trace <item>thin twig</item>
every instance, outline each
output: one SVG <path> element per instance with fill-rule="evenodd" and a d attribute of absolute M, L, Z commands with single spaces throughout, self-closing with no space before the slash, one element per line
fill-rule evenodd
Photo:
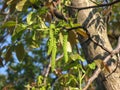
<path fill-rule="evenodd" d="M 97 78 L 101 71 L 101 68 L 99 66 L 95 71 L 94 73 L 88 81 L 88 82 L 84 88 L 81 90 L 87 90 L 91 83 Z"/>
<path fill-rule="evenodd" d="M 90 39 L 91 41 L 102 48 L 102 49 L 106 51 L 110 54 L 112 52 L 109 50 L 105 47 L 100 44 L 91 38 Z"/>
<path fill-rule="evenodd" d="M 68 31 L 68 32 L 76 29 L 81 28 L 83 29 L 85 27 L 81 26 L 77 26 L 75 27 L 68 28 L 64 27 L 62 28 Z"/>
<path fill-rule="evenodd" d="M 45 76 L 44 83 L 46 83 L 46 78 L 48 77 L 50 70 L 51 66 L 50 62 L 49 64 L 44 75 Z M 63 56 L 63 54 L 61 55 L 57 58 L 56 57 L 56 62 L 60 60 Z"/>
<path fill-rule="evenodd" d="M 96 6 L 97 5 L 85 7 L 80 7 L 70 6 L 66 6 L 66 7 L 75 9 L 79 10 L 83 10 L 87 9 L 96 8 L 107 6 L 112 6 L 110 5 L 116 4 L 120 2 L 120 0 L 117 0 L 110 3 L 104 4 L 99 4 Z"/>
<path fill-rule="evenodd" d="M 105 47 L 94 40 L 92 38 L 90 34 L 87 29 L 88 28 L 83 27 L 83 28 L 86 32 L 90 40 L 94 43 L 99 46 L 104 50 L 110 54 L 111 54 L 111 51 L 109 50 Z"/>
<path fill-rule="evenodd" d="M 118 63 L 120 59 L 119 54 L 115 55 L 117 56 L 117 60 L 115 69 L 104 78 L 107 78 L 116 71 L 118 67 Z"/>

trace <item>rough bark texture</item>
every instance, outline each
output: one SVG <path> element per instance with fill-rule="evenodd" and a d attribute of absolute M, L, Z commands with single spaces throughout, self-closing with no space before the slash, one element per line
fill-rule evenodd
<path fill-rule="evenodd" d="M 100 44 L 101 44 L 105 47 L 111 51 L 113 50 L 107 36 L 107 29 L 106 25 L 103 20 L 103 19 L 100 15 L 97 9 L 89 9 L 85 10 L 80 10 L 78 13 L 77 22 L 81 24 L 87 28 L 89 32 L 91 37 Z M 97 59 L 101 59 L 103 60 L 108 53 L 99 46 L 94 43 L 90 40 L 84 41 L 84 40 L 81 36 L 79 39 L 81 43 L 82 48 L 84 52 L 86 59 L 88 62 L 88 63 L 92 62 L 92 61 Z M 98 77 L 96 81 L 97 81 L 98 89 L 96 90 L 120 90 L 120 69 L 118 68 L 114 73 L 107 78 L 106 77 L 106 81 L 103 81 L 103 77 L 109 74 L 109 73 L 105 71 L 101 72 L 100 76 Z M 72 0 L 72 6 L 79 7 L 84 7 L 93 5 L 93 3 L 89 0 Z M 113 71 L 116 66 L 116 64 L 112 62 L 111 62 L 109 66 L 111 72 Z"/>

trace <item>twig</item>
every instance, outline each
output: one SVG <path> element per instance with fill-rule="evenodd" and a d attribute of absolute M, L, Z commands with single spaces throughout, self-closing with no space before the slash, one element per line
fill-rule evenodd
<path fill-rule="evenodd" d="M 66 7 L 75 9 L 79 10 L 83 10 L 87 9 L 96 8 L 107 6 L 112 6 L 110 5 L 116 4 L 120 2 L 120 0 L 117 0 L 110 3 L 104 4 L 99 4 L 96 6 L 97 5 L 94 6 L 82 7 L 69 6 L 66 6 Z"/>
<path fill-rule="evenodd" d="M 101 68 L 99 66 L 95 71 L 94 73 L 88 81 L 87 85 L 81 90 L 87 90 L 91 83 L 97 78 L 101 71 Z"/>
<path fill-rule="evenodd" d="M 45 76 L 44 83 L 46 83 L 46 79 L 48 76 L 51 66 L 50 62 L 49 64 L 44 75 Z M 63 56 L 63 54 L 61 55 L 57 58 L 56 57 L 56 62 L 60 60 Z"/>
<path fill-rule="evenodd" d="M 115 69 L 104 78 L 107 78 L 116 71 L 118 67 L 118 63 L 120 59 L 119 54 L 115 55 L 117 56 L 117 61 Z"/>
<path fill-rule="evenodd" d="M 104 50 L 110 54 L 111 54 L 111 51 L 109 50 L 105 47 L 100 44 L 94 40 L 92 38 L 90 34 L 87 29 L 88 28 L 83 27 L 83 28 L 86 32 L 90 40 L 94 43 L 99 46 Z"/>
<path fill-rule="evenodd" d="M 50 62 L 47 68 L 46 72 L 44 76 L 45 76 L 45 79 L 48 75 L 50 70 L 51 65 Z"/>
<path fill-rule="evenodd" d="M 110 58 L 114 56 L 112 55 L 118 54 L 120 51 L 120 36 L 118 39 L 118 43 L 116 48 L 113 50 L 109 56 L 110 57 L 106 57 L 104 60 L 104 64 L 105 63 L 109 61 L 107 58 Z"/>
<path fill-rule="evenodd" d="M 118 44 L 117 47 L 111 52 L 112 53 L 107 56 L 106 57 L 103 61 L 105 63 L 107 63 L 110 59 L 111 58 L 115 55 L 119 53 L 120 51 L 120 36 L 118 40 Z M 91 83 L 97 78 L 101 71 L 101 70 L 98 66 L 97 68 L 92 76 L 88 81 L 88 82 L 84 88 L 83 89 L 83 90 L 87 90 Z"/>
<path fill-rule="evenodd" d="M 81 28 L 83 29 L 85 27 L 81 26 L 77 26 L 75 27 L 67 28 L 65 27 L 61 28 L 67 30 L 68 32 L 76 29 Z"/>

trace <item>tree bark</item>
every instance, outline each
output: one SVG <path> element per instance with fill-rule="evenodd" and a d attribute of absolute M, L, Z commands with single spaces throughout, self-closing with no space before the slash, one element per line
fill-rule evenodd
<path fill-rule="evenodd" d="M 88 32 L 90 33 L 90 37 L 97 42 L 110 51 L 112 51 L 113 50 L 110 43 L 108 39 L 107 32 L 107 28 L 106 24 L 98 11 L 98 9 L 96 8 L 92 9 L 90 9 L 80 10 L 78 11 L 77 22 L 78 23 L 82 24 L 86 29 L 87 27 Z M 94 61 L 95 60 L 99 59 L 103 60 L 109 53 L 101 48 L 101 47 L 96 44 L 90 40 L 89 39 L 85 40 L 80 36 L 79 35 L 79 40 L 81 43 L 82 48 L 86 58 L 87 62 L 90 63 Z M 101 73 L 97 79 L 96 78 L 97 88 L 98 86 L 97 90 L 119 90 L 120 88 L 120 68 L 117 68 L 117 70 L 107 78 L 104 78 L 105 76 L 109 74 L 109 72 L 103 71 Z M 95 5 L 90 1 L 92 0 L 72 0 L 71 5 L 77 7 L 83 7 Z M 111 59 L 111 61 L 108 66 L 110 70 L 111 73 L 115 68 L 116 66 L 116 59 L 113 60 L 114 61 L 113 63 Z M 106 79 L 104 82 L 103 79 Z M 73 11 L 75 11 L 74 9 Z"/>

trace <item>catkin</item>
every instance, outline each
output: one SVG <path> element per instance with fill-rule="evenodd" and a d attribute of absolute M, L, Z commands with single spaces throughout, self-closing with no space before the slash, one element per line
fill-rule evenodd
<path fill-rule="evenodd" d="M 63 34 L 63 47 L 64 59 L 66 63 L 68 60 L 68 59 L 67 46 L 68 34 L 69 33 L 65 32 Z"/>

